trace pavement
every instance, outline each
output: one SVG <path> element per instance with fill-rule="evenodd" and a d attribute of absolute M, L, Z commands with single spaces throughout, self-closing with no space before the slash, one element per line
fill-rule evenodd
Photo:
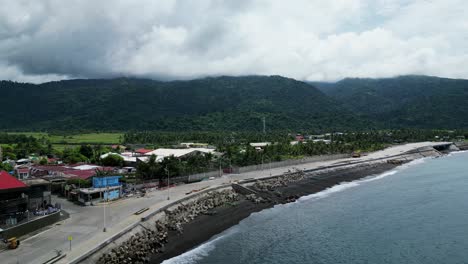
<path fill-rule="evenodd" d="M 142 217 L 172 202 L 186 197 L 186 193 L 196 189 L 228 185 L 232 182 L 247 179 L 268 177 L 272 175 L 279 175 L 296 168 L 306 170 L 339 164 L 368 161 L 374 159 L 389 157 L 422 147 L 431 146 L 442 143 L 423 142 L 397 146 L 373 153 L 360 158 L 350 158 L 310 163 L 293 166 L 269 169 L 266 165 L 264 170 L 238 174 L 230 174 L 210 180 L 189 184 L 185 184 L 164 190 L 159 190 L 149 193 L 144 197 L 135 197 L 123 199 L 117 202 L 95 206 L 81 207 L 61 198 L 54 197 L 52 203 L 58 202 L 62 204 L 62 208 L 70 214 L 69 218 L 54 225 L 42 232 L 22 240 L 20 246 L 15 250 L 8 250 L 0 253 L 1 263 L 15 264 L 20 263 L 43 263 L 55 256 L 57 251 L 67 254 L 66 258 L 58 263 L 68 263 L 92 249 L 98 244 L 134 224 L 141 221 Z M 150 208 L 145 213 L 138 215 L 133 214 L 142 208 Z M 71 250 L 70 249 L 69 236 L 73 236 Z M 106 232 L 102 232 L 105 224 Z M 166 199 L 169 195 L 170 200 Z"/>

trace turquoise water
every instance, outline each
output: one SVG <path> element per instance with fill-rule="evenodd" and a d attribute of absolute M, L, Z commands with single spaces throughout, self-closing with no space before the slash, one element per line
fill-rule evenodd
<path fill-rule="evenodd" d="M 236 226 L 215 237 L 210 241 L 182 255 L 164 262 L 165 264 L 178 263 L 216 264 L 221 263 L 263 263 L 322 263 L 326 264 L 349 263 L 390 263 L 394 264 L 409 263 L 468 263 L 468 152 L 448 155 L 444 158 L 419 160 L 378 176 L 336 186 L 323 192 L 302 198 L 295 203 L 283 205 L 254 214 Z"/>

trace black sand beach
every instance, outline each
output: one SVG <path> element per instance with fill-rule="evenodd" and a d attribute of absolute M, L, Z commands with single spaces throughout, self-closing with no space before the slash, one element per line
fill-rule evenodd
<path fill-rule="evenodd" d="M 369 176 L 379 174 L 397 167 L 397 165 L 385 163 L 379 163 L 377 164 L 368 164 L 350 168 L 336 169 L 325 172 L 315 172 L 301 181 L 291 183 L 286 187 L 276 189 L 281 193 L 281 196 L 268 194 L 274 201 L 272 202 L 256 204 L 248 200 L 242 199 L 234 205 L 219 207 L 215 209 L 216 213 L 213 215 L 202 215 L 187 224 L 183 225 L 184 231 L 182 235 L 178 235 L 175 231 L 169 234 L 169 241 L 165 246 L 164 253 L 156 254 L 152 256 L 150 263 L 160 263 L 167 259 L 177 256 L 209 240 L 214 236 L 237 224 L 243 219 L 247 218 L 251 214 L 272 207 L 276 204 L 289 202 L 291 197 L 299 197 L 316 193 L 343 182 L 348 182 Z"/>

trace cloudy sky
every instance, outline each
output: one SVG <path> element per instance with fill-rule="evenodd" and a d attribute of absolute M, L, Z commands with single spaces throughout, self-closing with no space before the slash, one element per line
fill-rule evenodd
<path fill-rule="evenodd" d="M 468 4 L 466 0 L 243 0 L 101 0 L 97 1 L 75 0 L 44 0 L 38 1 L 0 0 L 0 79 L 35 82 L 72 78 L 106 78 L 120 76 L 133 76 L 169 80 L 221 75 L 276 74 L 303 80 L 336 80 L 346 77 L 385 77 L 407 74 L 422 74 L 449 77 L 468 78 Z"/>

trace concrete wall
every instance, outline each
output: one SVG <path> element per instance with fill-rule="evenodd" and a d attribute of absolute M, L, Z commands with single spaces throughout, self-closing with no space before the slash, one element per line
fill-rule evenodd
<path fill-rule="evenodd" d="M 193 182 L 200 181 L 207 178 L 213 177 L 217 177 L 221 176 L 222 175 L 222 171 L 220 175 L 220 171 L 212 171 L 210 172 L 202 173 L 191 175 L 188 176 L 188 182 Z"/>
<path fill-rule="evenodd" d="M 43 216 L 32 221 L 14 226 L 7 229 L 4 229 L 4 237 L 19 237 L 37 230 L 39 229 L 55 223 L 59 221 L 60 219 L 60 212 L 56 212 L 45 216 Z"/>

